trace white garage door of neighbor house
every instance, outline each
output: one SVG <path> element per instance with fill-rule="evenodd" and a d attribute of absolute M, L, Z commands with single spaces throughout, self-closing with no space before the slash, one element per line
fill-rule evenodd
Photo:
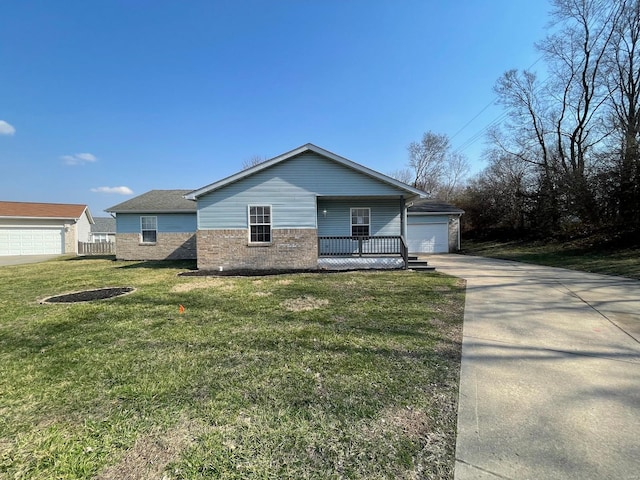
<path fill-rule="evenodd" d="M 59 228 L 23 228 L 0 227 L 0 255 L 27 255 L 50 254 L 63 254 L 63 229 Z"/>
<path fill-rule="evenodd" d="M 430 223 L 428 224 L 410 224 L 407 226 L 408 240 L 408 248 L 410 253 L 444 253 L 448 252 L 448 223 Z"/>

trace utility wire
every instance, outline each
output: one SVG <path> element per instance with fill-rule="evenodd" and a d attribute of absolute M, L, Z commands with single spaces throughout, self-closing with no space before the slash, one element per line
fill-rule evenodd
<path fill-rule="evenodd" d="M 501 123 L 509 114 L 505 112 L 495 118 L 482 128 L 466 140 L 454 150 L 454 153 L 461 153 L 477 142 L 483 135 L 493 127 Z M 498 98 L 496 96 L 475 115 L 450 137 L 451 140 L 456 137 L 470 125 L 475 120 L 491 106 L 495 104 Z M 593 26 L 597 22 L 599 17 L 603 17 L 607 6 L 607 2 L 602 2 L 596 9 L 587 27 L 590 32 Z M 616 10 L 614 5 L 611 5 L 610 10 L 606 12 L 607 22 L 609 21 Z M 530 70 L 545 57 L 543 53 L 525 70 Z M 551 80 L 548 76 L 541 82 L 540 88 L 544 88 Z"/>
<path fill-rule="evenodd" d="M 460 153 L 465 150 L 479 140 L 485 132 L 502 121 L 508 115 L 504 113 L 495 118 L 465 141 L 457 148 L 454 151 L 454 153 Z M 450 137 L 450 141 L 457 136 L 463 131 L 475 120 L 490 107 L 494 105 L 498 99 L 496 95 L 491 101 L 487 104 L 474 116 L 468 121 L 457 131 Z M 536 59 L 526 70 L 529 70 L 545 57 L 542 55 Z M 547 79 L 542 83 L 547 83 L 549 79 Z"/>

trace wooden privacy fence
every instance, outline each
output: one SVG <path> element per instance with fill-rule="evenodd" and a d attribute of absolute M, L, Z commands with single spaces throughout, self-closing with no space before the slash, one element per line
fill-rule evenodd
<path fill-rule="evenodd" d="M 115 242 L 104 242 L 94 243 L 82 242 L 78 242 L 78 255 L 115 255 Z"/>

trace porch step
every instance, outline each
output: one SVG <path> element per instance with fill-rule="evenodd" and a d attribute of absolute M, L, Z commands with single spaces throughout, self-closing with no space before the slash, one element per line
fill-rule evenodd
<path fill-rule="evenodd" d="M 434 271 L 435 267 L 428 265 L 428 262 L 425 260 L 418 260 L 417 257 L 409 257 L 408 262 L 408 269 L 419 271 Z"/>

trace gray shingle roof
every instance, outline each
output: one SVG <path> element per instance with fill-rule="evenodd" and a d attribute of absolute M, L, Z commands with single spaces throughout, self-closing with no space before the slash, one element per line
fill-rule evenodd
<path fill-rule="evenodd" d="M 152 190 L 136 197 L 109 208 L 105 211 L 115 213 L 187 213 L 196 212 L 196 202 L 182 198 L 193 190 Z"/>
<path fill-rule="evenodd" d="M 116 233 L 116 222 L 114 218 L 110 217 L 94 217 L 94 221 L 95 223 L 91 225 L 91 233 Z"/>
<path fill-rule="evenodd" d="M 458 214 L 463 214 L 464 210 L 458 208 L 451 204 L 437 199 L 423 199 L 414 202 L 412 206 L 408 208 L 408 213 L 435 213 Z"/>

